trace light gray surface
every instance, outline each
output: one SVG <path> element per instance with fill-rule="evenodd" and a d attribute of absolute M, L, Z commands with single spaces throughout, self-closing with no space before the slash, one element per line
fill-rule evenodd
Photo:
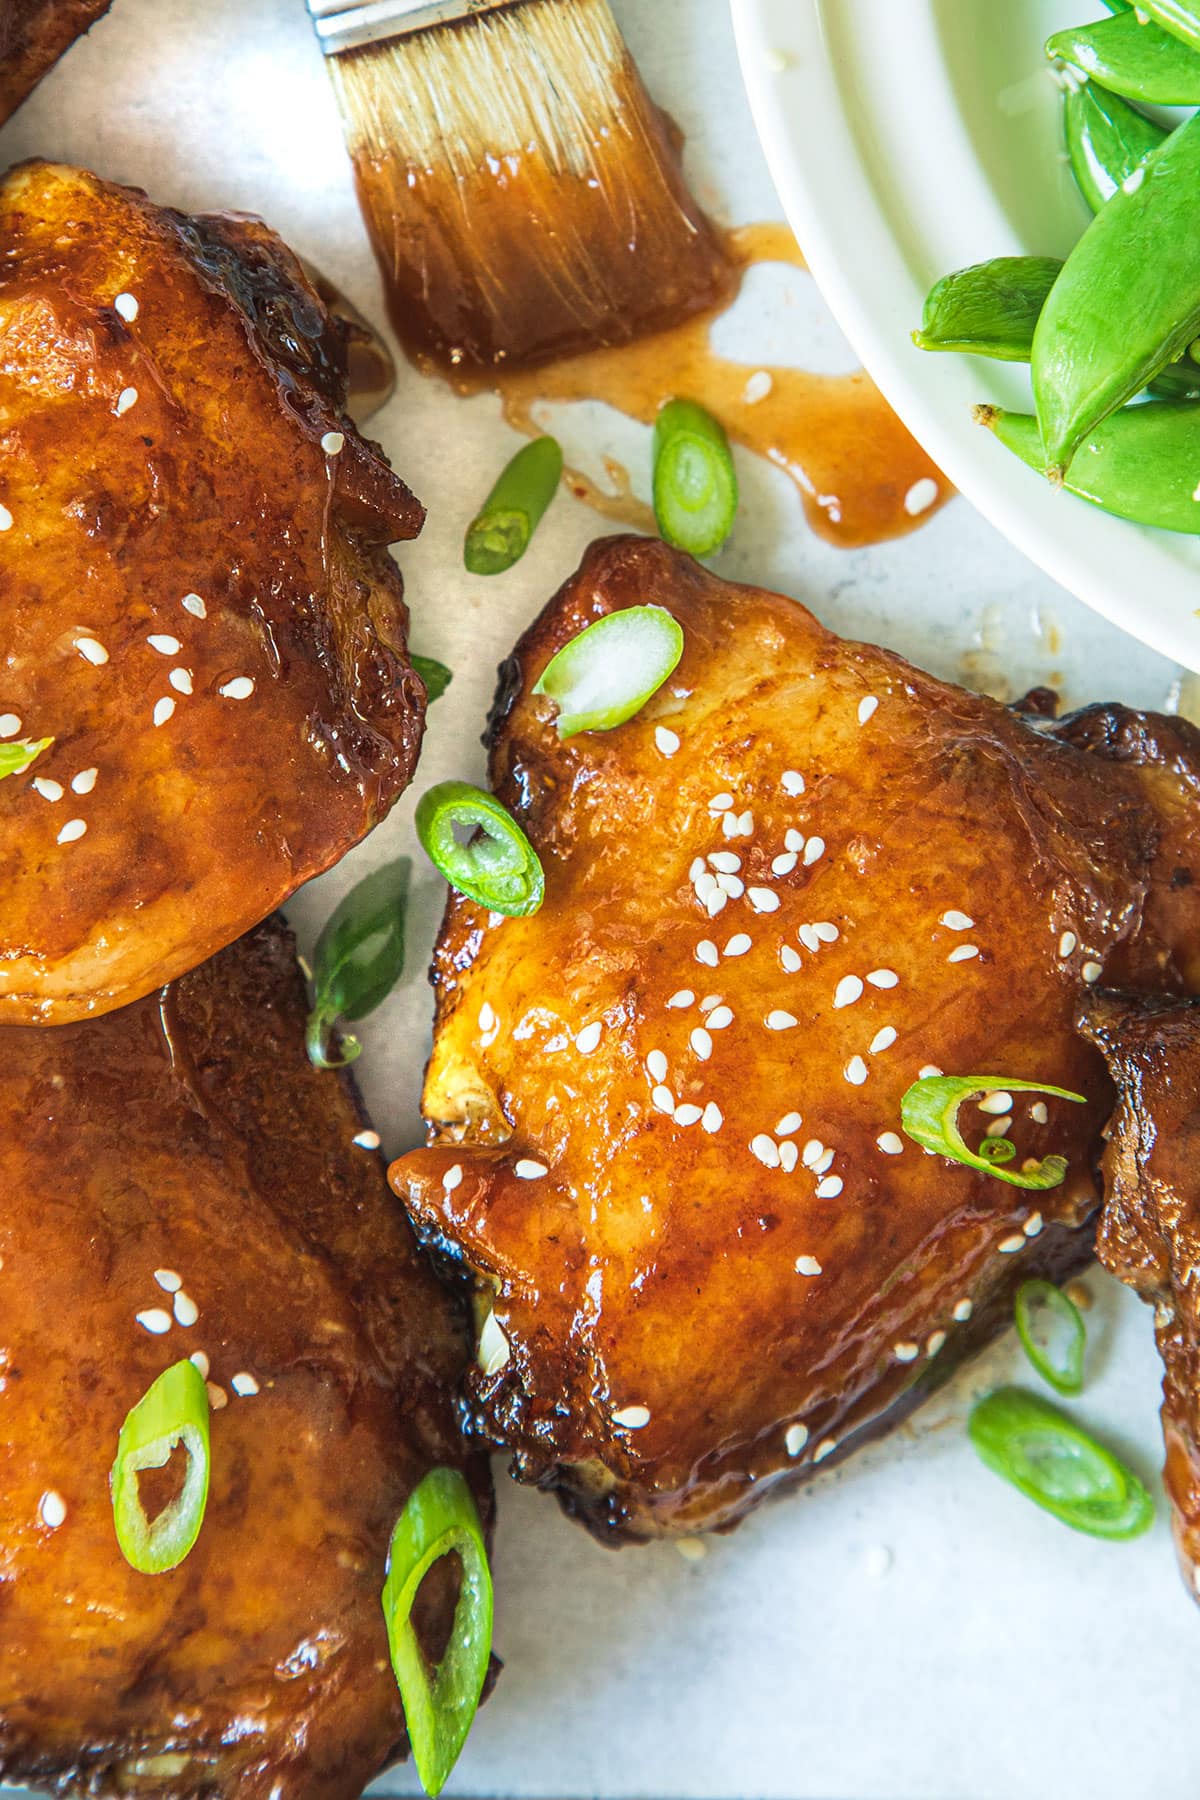
<path fill-rule="evenodd" d="M 497 1647 L 508 1666 L 451 1784 L 458 1795 L 789 1796 L 794 1800 L 1139 1800 L 1190 1800 L 1196 1785 L 1186 1755 L 1200 1623 L 1177 1581 L 1164 1520 L 1138 1545 L 1111 1548 L 1077 1537 L 1028 1508 L 976 1465 L 960 1428 L 972 1391 L 1021 1368 L 1017 1351 L 1003 1344 L 900 1433 L 747 1524 L 694 1565 L 667 1548 L 606 1554 L 539 1496 L 500 1485 Z M 0 136 L 0 162 L 36 152 L 81 161 L 181 206 L 257 209 L 378 319 L 378 286 L 358 218 L 334 108 L 299 0 L 122 0 Z M 836 552 L 809 535 L 785 479 L 742 458 L 745 506 L 720 570 L 795 592 L 840 631 L 878 638 L 941 673 L 1010 689 L 1060 678 L 1072 702 L 1106 695 L 1161 706 L 1176 672 L 1055 589 L 958 501 L 911 539 L 859 553 Z M 599 529 L 594 514 L 564 496 L 518 570 L 491 583 L 465 575 L 458 552 L 463 526 L 513 442 L 489 398 L 465 403 L 403 369 L 398 395 L 373 428 L 431 512 L 424 538 L 402 552 L 418 648 L 453 664 L 456 684 L 434 710 L 417 786 L 483 771 L 478 739 L 499 658 Z M 777 211 L 743 103 L 723 0 L 617 0 L 617 10 L 653 89 L 690 134 L 692 169 L 703 197 L 728 219 L 771 217 Z M 363 1084 L 389 1150 L 416 1142 L 418 1087 L 430 1005 L 421 971 L 442 899 L 440 882 L 418 867 L 409 980 L 364 1030 Z M 1155 1474 L 1157 1373 L 1148 1316 L 1097 1273 L 1091 1374 L 1082 1410 Z M 729 332 L 752 363 L 774 357 L 836 368 L 847 354 L 804 274 L 761 271 Z M 297 899 L 291 913 L 306 935 L 368 866 L 413 847 L 408 801 L 360 852 Z M 575 431 L 645 467 L 645 435 L 598 414 Z M 406 1770 L 385 1791 L 416 1791 Z"/>

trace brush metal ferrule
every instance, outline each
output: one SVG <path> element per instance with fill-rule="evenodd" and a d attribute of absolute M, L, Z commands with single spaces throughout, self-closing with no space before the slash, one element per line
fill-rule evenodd
<path fill-rule="evenodd" d="M 328 56 L 421 32 L 436 26 L 461 23 L 483 14 L 511 6 L 520 0 L 306 0 L 320 46 Z"/>

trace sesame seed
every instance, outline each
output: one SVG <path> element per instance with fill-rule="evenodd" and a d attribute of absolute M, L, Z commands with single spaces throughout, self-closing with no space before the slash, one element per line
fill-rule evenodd
<path fill-rule="evenodd" d="M 6 506 L 0 505 L 0 532 L 6 532 L 12 528 L 13 522 L 13 516 L 10 511 Z"/>
<path fill-rule="evenodd" d="M 602 1026 L 601 1021 L 593 1021 L 580 1030 L 575 1039 L 575 1048 L 583 1055 L 591 1054 L 598 1046 L 601 1040 Z"/>
<path fill-rule="evenodd" d="M 797 934 L 802 944 L 813 954 L 818 953 L 820 946 L 820 940 L 817 935 L 814 924 L 805 922 L 798 927 Z"/>
<path fill-rule="evenodd" d="M 932 1333 L 927 1340 L 925 1347 L 927 1356 L 931 1358 L 937 1355 L 944 1346 L 947 1340 L 947 1335 L 945 1331 L 939 1329 Z"/>
<path fill-rule="evenodd" d="M 739 898 L 745 890 L 745 884 L 739 876 L 732 874 L 722 873 L 717 876 L 717 883 L 724 894 L 731 898 Z"/>
<path fill-rule="evenodd" d="M 876 1033 L 869 1046 L 869 1053 L 873 1055 L 881 1053 L 892 1046 L 897 1040 L 898 1033 L 894 1027 L 885 1026 Z"/>
<path fill-rule="evenodd" d="M 706 1061 L 711 1057 L 713 1046 L 712 1038 L 708 1030 L 703 1027 L 697 1027 L 692 1030 L 689 1041 L 692 1049 L 698 1058 Z"/>
<path fill-rule="evenodd" d="M 12 713 L 0 714 L 0 739 L 10 738 L 21 730 L 22 722 L 20 717 Z"/>
<path fill-rule="evenodd" d="M 959 931 L 971 929 L 975 923 L 971 917 L 960 911 L 951 909 L 940 916 L 940 923 L 949 929 Z"/>
<path fill-rule="evenodd" d="M 772 873 L 779 876 L 787 875 L 794 871 L 798 859 L 795 852 L 786 852 L 776 856 L 772 861 L 771 866 Z"/>
<path fill-rule="evenodd" d="M 953 964 L 967 961 L 978 957 L 980 953 L 979 948 L 974 945 L 967 944 L 956 947 L 947 957 L 947 962 Z"/>
<path fill-rule="evenodd" d="M 685 1128 L 699 1122 L 702 1116 L 702 1108 L 692 1103 L 686 1103 L 676 1108 L 674 1118 L 676 1124 Z"/>
<path fill-rule="evenodd" d="M 885 1154 L 892 1155 L 900 1155 L 903 1150 L 903 1143 L 899 1135 L 892 1131 L 885 1131 L 878 1136 L 876 1140 L 877 1147 Z"/>
<path fill-rule="evenodd" d="M 168 634 L 154 633 L 147 636 L 147 642 L 150 647 L 162 655 L 173 656 L 178 655 L 182 647 L 180 640 Z"/>
<path fill-rule="evenodd" d="M 510 1361 L 511 1347 L 507 1336 L 497 1320 L 494 1311 L 489 1310 L 480 1331 L 476 1360 L 484 1375 L 489 1376 L 497 1374 Z"/>
<path fill-rule="evenodd" d="M 208 1355 L 202 1351 L 196 1351 L 191 1354 L 189 1359 L 206 1381 L 210 1372 L 210 1361 Z"/>
<path fill-rule="evenodd" d="M 741 858 L 737 853 L 730 851 L 719 851 L 710 854 L 707 859 L 711 867 L 721 872 L 729 874 L 735 873 L 741 868 Z"/>
<path fill-rule="evenodd" d="M 518 1179 L 527 1180 L 541 1179 L 549 1172 L 546 1165 L 533 1159 L 523 1158 L 518 1160 L 514 1166 L 514 1172 Z"/>
<path fill-rule="evenodd" d="M 814 1463 L 821 1462 L 836 1450 L 838 1441 L 833 1438 L 827 1438 L 817 1445 L 812 1458 Z"/>
<path fill-rule="evenodd" d="M 751 811 L 747 811 L 739 815 L 732 813 L 726 813 L 722 821 L 722 828 L 724 836 L 728 838 L 751 835 L 753 831 L 753 815 Z"/>
<path fill-rule="evenodd" d="M 131 293 L 123 291 L 116 296 L 113 302 L 114 308 L 121 318 L 128 323 L 135 321 L 139 312 L 139 304 L 137 300 Z"/>
<path fill-rule="evenodd" d="M 956 1304 L 953 1310 L 953 1316 L 956 1321 L 961 1323 L 966 1322 L 971 1318 L 973 1311 L 973 1300 L 965 1297 Z"/>
<path fill-rule="evenodd" d="M 153 711 L 153 723 L 157 728 L 168 722 L 175 712 L 176 706 L 175 700 L 169 696 L 164 696 L 156 702 Z"/>
<path fill-rule="evenodd" d="M 39 1514 L 43 1524 L 50 1529 L 57 1529 L 63 1524 L 67 1515 L 66 1503 L 56 1490 L 47 1490 L 42 1494 L 39 1504 Z"/>
<path fill-rule="evenodd" d="M 72 791 L 79 795 L 86 795 L 93 791 L 98 777 L 98 770 L 96 766 L 80 771 L 73 777 L 70 784 Z"/>
<path fill-rule="evenodd" d="M 898 985 L 899 977 L 894 971 L 885 968 L 869 972 L 866 978 L 868 983 L 880 989 L 891 989 Z"/>
<path fill-rule="evenodd" d="M 479 1009 L 477 1021 L 480 1031 L 486 1033 L 494 1029 L 498 1022 L 497 1016 L 494 1009 L 490 1003 L 485 1001 Z"/>
<path fill-rule="evenodd" d="M 235 700 L 243 700 L 248 698 L 253 694 L 255 686 L 253 679 L 246 676 L 238 676 L 223 684 L 218 689 L 218 693 L 223 697 Z"/>
<path fill-rule="evenodd" d="M 456 1163 L 445 1172 L 442 1179 L 442 1185 L 445 1192 L 449 1193 L 454 1191 L 460 1186 L 463 1179 L 463 1170 L 461 1164 Z"/>
<path fill-rule="evenodd" d="M 174 1315 L 178 1323 L 184 1328 L 194 1326 L 199 1317 L 199 1308 L 194 1299 L 181 1290 L 175 1294 L 173 1305 Z"/>
<path fill-rule="evenodd" d="M 118 417 L 122 416 L 133 407 L 138 398 L 138 390 L 132 386 L 127 386 L 122 390 L 117 399 L 114 409 L 114 415 Z"/>
<path fill-rule="evenodd" d="M 710 1101 L 705 1105 L 701 1121 L 703 1129 L 709 1134 L 713 1134 L 720 1129 L 723 1123 L 723 1115 L 716 1103 Z"/>
<path fill-rule="evenodd" d="M 691 1006 L 695 997 L 693 991 L 687 988 L 676 991 L 666 1002 L 667 1008 L 685 1009 Z"/>
<path fill-rule="evenodd" d="M 646 1069 L 655 1083 L 665 1082 L 668 1071 L 668 1062 L 665 1053 L 658 1048 L 650 1052 L 646 1059 Z"/>
<path fill-rule="evenodd" d="M 867 695 L 860 701 L 857 711 L 859 725 L 865 725 L 870 719 L 878 708 L 878 698 L 873 695 Z"/>
<path fill-rule="evenodd" d="M 799 1159 L 799 1153 L 797 1145 L 792 1140 L 787 1140 L 779 1145 L 780 1164 L 784 1171 L 790 1174 L 795 1170 Z"/>
<path fill-rule="evenodd" d="M 728 895 L 715 883 L 713 889 L 706 895 L 704 904 L 709 918 L 716 917 L 725 907 L 728 903 Z"/>
<path fill-rule="evenodd" d="M 190 593 L 183 597 L 181 603 L 184 609 L 197 618 L 204 619 L 207 615 L 206 603 L 198 594 Z"/>
<path fill-rule="evenodd" d="M 380 1135 L 374 1129 L 364 1129 L 355 1135 L 352 1140 L 355 1146 L 371 1151 L 378 1150 L 381 1145 Z"/>
<path fill-rule="evenodd" d="M 655 730 L 654 737 L 656 746 L 662 755 L 669 757 L 674 755 L 680 747 L 681 740 L 675 732 L 659 724 Z"/>
<path fill-rule="evenodd" d="M 791 973 L 798 972 L 802 966 L 802 960 L 798 953 L 789 945 L 783 944 L 779 952 L 780 961 L 785 971 Z"/>
<path fill-rule="evenodd" d="M 803 1122 L 801 1114 L 795 1111 L 791 1111 L 783 1116 L 775 1126 L 775 1135 L 781 1137 L 790 1135 L 799 1129 Z"/>
<path fill-rule="evenodd" d="M 805 841 L 804 834 L 795 828 L 789 828 L 785 833 L 784 841 L 786 849 L 798 853 L 803 850 Z"/>
<path fill-rule="evenodd" d="M 794 1458 L 800 1455 L 808 1441 L 809 1435 L 808 1428 L 801 1423 L 790 1425 L 785 1434 L 785 1446 L 788 1456 Z"/>
<path fill-rule="evenodd" d="M 767 1167 L 773 1169 L 779 1166 L 779 1155 L 778 1148 L 772 1138 L 764 1133 L 759 1133 L 751 1141 L 749 1147 L 757 1159 Z"/>
<path fill-rule="evenodd" d="M 733 806 L 733 794 L 726 792 L 721 792 L 711 798 L 708 803 L 708 808 L 711 813 L 723 813 Z"/>
<path fill-rule="evenodd" d="M 819 1176 L 826 1173 L 831 1168 L 835 1154 L 834 1149 L 826 1147 L 813 1166 L 813 1173 Z"/>
<path fill-rule="evenodd" d="M 683 1537 L 674 1540 L 674 1546 L 677 1553 L 684 1561 L 694 1563 L 704 1560 L 708 1554 L 708 1547 L 702 1539 L 695 1537 Z"/>
<path fill-rule="evenodd" d="M 825 1147 L 819 1139 L 814 1138 L 807 1141 L 803 1149 L 803 1160 L 806 1166 L 813 1167 L 820 1161 L 825 1151 Z"/>
<path fill-rule="evenodd" d="M 718 891 L 718 884 L 715 876 L 707 870 L 701 870 L 701 872 L 693 878 L 693 885 L 698 898 L 702 901 L 706 901 L 710 895 Z"/>
<path fill-rule="evenodd" d="M 1031 1239 L 1037 1237 L 1044 1228 L 1044 1219 L 1040 1211 L 1034 1211 L 1024 1223 L 1023 1228 L 1024 1237 Z"/>
<path fill-rule="evenodd" d="M 993 1090 L 978 1101 L 978 1110 L 987 1114 L 996 1115 L 1007 1113 L 1011 1110 L 1013 1103 L 1011 1094 L 1004 1090 Z"/>
<path fill-rule="evenodd" d="M 651 1097 L 652 1103 L 657 1110 L 669 1116 L 674 1114 L 675 1102 L 674 1096 L 670 1089 L 661 1085 L 653 1087 Z"/>
<path fill-rule="evenodd" d="M 905 510 L 910 516 L 918 516 L 934 504 L 938 496 L 938 488 L 936 482 L 928 477 L 923 477 L 913 484 L 906 493 L 904 502 Z"/>
<path fill-rule="evenodd" d="M 768 913 L 777 910 L 780 904 L 779 896 L 771 890 L 760 887 L 752 887 L 747 890 L 747 897 L 753 910 L 757 913 Z"/>
<path fill-rule="evenodd" d="M 1085 983 L 1092 984 L 1098 981 L 1103 972 L 1101 963 L 1093 960 L 1085 962 L 1082 966 L 1080 973 Z"/>
<path fill-rule="evenodd" d="M 1074 932 L 1068 930 L 1063 932 L 1059 940 L 1059 955 L 1063 958 L 1069 957 L 1076 949 L 1078 940 Z"/>
<path fill-rule="evenodd" d="M 153 1277 L 157 1285 L 168 1293 L 174 1294 L 182 1288 L 182 1277 L 175 1271 L 170 1269 L 162 1268 L 154 1271 Z"/>
<path fill-rule="evenodd" d="M 910 1341 L 906 1341 L 895 1344 L 894 1353 L 897 1360 L 906 1363 L 915 1361 L 920 1353 L 918 1344 Z"/>
<path fill-rule="evenodd" d="M 740 957 L 749 951 L 752 941 L 747 933 L 736 933 L 726 943 L 724 953 L 726 957 Z"/>
<path fill-rule="evenodd" d="M 1023 1234 L 1009 1236 L 998 1244 L 999 1253 L 1012 1254 L 1024 1249 L 1027 1240 Z"/>
<path fill-rule="evenodd" d="M 765 370 L 757 370 L 750 375 L 743 390 L 742 398 L 743 404 L 750 405 L 758 403 L 770 393 L 774 384 L 771 374 Z"/>
<path fill-rule="evenodd" d="M 223 1388 L 213 1382 L 207 1382 L 206 1386 L 210 1407 L 215 1411 L 223 1409 L 228 1403 L 228 1396 Z"/>
<path fill-rule="evenodd" d="M 710 1031 L 721 1030 L 726 1028 L 732 1023 L 734 1016 L 732 1009 L 725 1005 L 717 1006 L 708 1016 L 707 1024 Z"/>
<path fill-rule="evenodd" d="M 109 654 L 106 648 L 97 640 L 88 636 L 83 636 L 74 640 L 74 647 L 84 659 L 94 666 L 100 666 L 108 662 Z"/>
<path fill-rule="evenodd" d="M 701 1000 L 699 1004 L 699 1009 L 701 1013 L 706 1015 L 718 1006 L 721 1002 L 721 996 L 718 994 L 707 994 Z"/>
<path fill-rule="evenodd" d="M 1030 1108 L 1030 1115 L 1034 1122 L 1045 1125 L 1048 1121 L 1048 1107 L 1044 1101 L 1036 1101 Z"/>
<path fill-rule="evenodd" d="M 803 856 L 804 866 L 811 866 L 819 859 L 826 849 L 825 841 L 819 836 L 813 836 L 806 841 Z"/>
<path fill-rule="evenodd" d="M 797 1273 L 807 1277 L 814 1277 L 822 1274 L 822 1266 L 816 1258 L 810 1255 L 802 1255 L 796 1259 L 794 1266 Z"/>
<path fill-rule="evenodd" d="M 698 944 L 694 953 L 696 960 L 705 966 L 716 967 L 718 962 L 718 955 L 717 946 L 711 940 L 703 939 Z"/>
<path fill-rule="evenodd" d="M 345 443 L 345 438 L 343 433 L 336 431 L 328 431 L 321 436 L 320 446 L 325 455 L 332 457 L 341 453 Z"/>
<path fill-rule="evenodd" d="M 816 1188 L 816 1197 L 822 1199 L 836 1198 L 843 1191 L 844 1183 L 841 1177 L 830 1175 L 821 1179 Z"/>
<path fill-rule="evenodd" d="M 241 1397 L 251 1397 L 259 1393 L 259 1384 L 257 1380 L 251 1373 L 243 1371 L 235 1374 L 232 1378 L 230 1384 L 235 1394 Z"/>
<path fill-rule="evenodd" d="M 77 841 L 83 837 L 87 830 L 87 822 L 77 817 L 66 822 L 57 835 L 57 844 L 62 845 Z"/>
<path fill-rule="evenodd" d="M 819 942 L 824 943 L 832 943 L 837 941 L 840 935 L 839 928 L 831 922 L 827 921 L 813 923 L 812 928 Z"/>
<path fill-rule="evenodd" d="M 32 779 L 31 786 L 42 798 L 50 802 L 57 802 L 63 798 L 64 790 L 61 784 L 50 778 L 38 776 Z"/>
<path fill-rule="evenodd" d="M 139 1312 L 135 1315 L 137 1323 L 150 1333 L 154 1335 L 162 1335 L 169 1331 L 171 1326 L 171 1317 L 165 1310 L 158 1308 L 151 1308 Z"/>
<path fill-rule="evenodd" d="M 862 1085 L 867 1080 L 868 1072 L 867 1065 L 861 1056 L 854 1055 L 845 1066 L 844 1075 L 846 1081 L 853 1085 Z"/>
<path fill-rule="evenodd" d="M 790 1013 L 781 1009 L 775 1009 L 767 1014 L 764 1022 L 767 1029 L 773 1031 L 783 1031 L 797 1027 L 798 1019 Z"/>
<path fill-rule="evenodd" d="M 805 781 L 803 776 L 799 771 L 789 770 L 784 772 L 781 778 L 781 785 L 785 793 L 794 797 L 805 793 Z"/>
<path fill-rule="evenodd" d="M 992 1138 L 1004 1136 L 1010 1128 L 1013 1122 L 1011 1113 L 989 1122 L 985 1132 L 985 1137 Z"/>
<path fill-rule="evenodd" d="M 834 1009 L 840 1009 L 855 1003 L 861 996 L 864 990 L 863 981 L 856 975 L 847 975 L 838 982 L 835 992 L 833 1003 Z"/>
<path fill-rule="evenodd" d="M 614 1411 L 611 1416 L 614 1424 L 627 1429 L 635 1430 L 644 1428 L 650 1421 L 650 1410 L 643 1405 L 631 1405 Z"/>

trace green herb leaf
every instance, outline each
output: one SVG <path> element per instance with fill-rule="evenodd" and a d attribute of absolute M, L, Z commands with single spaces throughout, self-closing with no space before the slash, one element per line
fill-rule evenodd
<path fill-rule="evenodd" d="M 339 1018 L 357 1020 L 369 1014 L 391 991 L 403 972 L 405 949 L 405 921 L 411 862 L 406 857 L 380 867 L 361 881 L 342 899 L 320 934 L 313 957 L 313 1007 L 308 1020 L 306 1039 L 310 1060 L 319 1068 L 338 1067 L 355 1059 L 362 1049 L 356 1038 L 344 1035 L 335 1046 L 334 1028 Z"/>
<path fill-rule="evenodd" d="M 585 731 L 613 729 L 635 715 L 671 675 L 685 647 L 682 629 L 672 615 L 660 605 L 642 605 L 611 613 L 582 630 L 555 654 L 533 689 L 534 695 L 546 695 L 558 703 L 557 729 L 560 739 Z"/>
<path fill-rule="evenodd" d="M 473 1723 L 488 1670 L 493 1630 L 493 1588 L 481 1523 L 470 1489 L 461 1472 L 443 1466 L 430 1471 L 412 1492 L 392 1535 L 386 1580 L 381 1597 L 393 1669 L 400 1691 L 417 1771 L 427 1794 L 436 1796 L 447 1781 Z M 410 1619 L 421 1581 L 437 1561 L 453 1552 L 461 1561 L 461 1584 L 449 1643 L 436 1671 L 431 1670 Z"/>
<path fill-rule="evenodd" d="M 171 1569 L 183 1561 L 196 1541 L 204 1518 L 209 1484 L 209 1409 L 206 1382 L 194 1364 L 185 1358 L 162 1373 L 129 1413 L 121 1429 L 110 1482 L 116 1536 L 123 1555 L 137 1571 L 154 1575 Z M 147 1518 L 139 1496 L 138 1475 L 141 1470 L 163 1468 L 178 1444 L 187 1452 L 188 1464 L 181 1492 L 151 1522 Z"/>
<path fill-rule="evenodd" d="M 1020 1339 L 1030 1361 L 1039 1374 L 1057 1391 L 1066 1395 L 1077 1394 L 1082 1390 L 1086 1331 L 1082 1316 L 1074 1305 L 1060 1289 L 1044 1279 L 1032 1279 L 1024 1282 L 1018 1290 L 1015 1305 L 1015 1321 Z"/>
<path fill-rule="evenodd" d="M 718 551 L 732 530 L 739 499 L 735 467 L 725 431 L 718 421 L 696 402 L 678 399 L 666 403 L 657 414 L 654 429 L 653 503 L 659 530 L 664 541 L 697 557 Z"/>
<path fill-rule="evenodd" d="M 0 744 L 0 778 L 24 773 L 41 754 L 56 741 L 51 737 L 40 740 L 12 740 Z"/>
<path fill-rule="evenodd" d="M 559 486 L 563 465 L 562 449 L 554 438 L 547 435 L 534 440 L 515 455 L 506 466 L 467 532 L 464 547 L 464 564 L 470 573 L 481 575 L 499 574 L 511 567 L 525 554 L 534 532 Z"/>
<path fill-rule="evenodd" d="M 426 690 L 427 704 L 431 704 L 442 696 L 453 679 L 452 671 L 444 664 L 434 659 L 410 653 L 409 659 L 412 666 L 421 679 Z"/>
<path fill-rule="evenodd" d="M 1001 1151 L 972 1152 L 963 1140 L 956 1121 L 960 1107 L 974 1095 L 1007 1090 L 1036 1092 L 1086 1105 L 1083 1095 L 1045 1084 L 999 1076 L 940 1076 L 921 1078 L 908 1089 L 901 1101 L 901 1125 L 906 1134 L 924 1147 L 1018 1187 L 1039 1190 L 1053 1188 L 1063 1181 L 1068 1166 L 1063 1156 L 1049 1155 L 1031 1169 L 1013 1170 L 997 1166 L 998 1161 L 1008 1160 Z M 1008 1139 L 986 1141 L 1008 1145 Z"/>
<path fill-rule="evenodd" d="M 1024 1390 L 1008 1387 L 988 1395 L 974 1407 L 967 1426 L 971 1442 L 987 1467 L 1071 1528 L 1101 1538 L 1120 1540 L 1137 1537 L 1151 1525 L 1154 1510 L 1152 1498 L 1138 1478 L 1112 1453 L 1053 1404 Z"/>
<path fill-rule="evenodd" d="M 453 888 L 493 911 L 508 916 L 525 916 L 538 910 L 544 897 L 544 874 L 540 860 L 518 824 L 494 796 L 465 782 L 446 781 L 425 792 L 416 809 L 416 828 L 420 842 L 433 863 Z"/>

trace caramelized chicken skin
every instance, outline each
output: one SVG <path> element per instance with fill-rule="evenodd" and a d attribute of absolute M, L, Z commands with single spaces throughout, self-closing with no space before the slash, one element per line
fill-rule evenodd
<path fill-rule="evenodd" d="M 1119 1102 L 1104 1158 L 1105 1202 L 1098 1242 L 1099 1258 L 1109 1270 L 1155 1306 L 1155 1330 L 1164 1365 L 1162 1421 L 1166 1451 L 1164 1480 L 1172 1508 L 1174 1534 L 1184 1579 L 1192 1596 L 1200 1601 L 1200 1302 L 1195 1275 L 1200 1263 L 1200 1001 L 1147 1000 L 1106 992 L 1097 994 L 1083 1015 L 1082 1029 L 1104 1053 L 1118 1088 Z"/>
<path fill-rule="evenodd" d="M 421 1261 L 374 1152 L 353 1142 L 366 1123 L 349 1083 L 311 1068 L 304 1052 L 305 995 L 287 932 L 270 922 L 167 990 L 99 1020 L 52 1029 L 0 1027 L 0 1779 L 76 1792 L 260 1800 L 354 1800 L 374 1773 L 405 1748 L 403 1715 L 389 1662 L 380 1598 L 390 1531 L 415 1483 L 435 1464 L 466 1467 L 486 1517 L 491 1507 L 486 1464 L 463 1451 L 451 1395 L 470 1348 L 462 1313 Z M 125 1564 L 115 1539 L 108 1481 L 122 1419 L 164 1368 L 195 1352 L 207 1358 L 212 1393 L 210 1498 L 196 1547 L 173 1573 L 148 1577 Z M 423 1629 L 435 1656 L 450 1629 L 454 1581 L 443 1563 L 422 1590 Z"/>
<path fill-rule="evenodd" d="M 608 1542 L 729 1525 L 765 1495 L 901 1416 L 971 1348 L 1010 1320 L 1012 1288 L 1035 1271 L 1060 1275 L 1090 1255 L 1094 1154 L 1112 1093 L 1100 1059 L 1072 1029 L 1079 996 L 1104 969 L 1161 989 L 1200 983 L 1186 772 L 1200 761 L 1200 739 L 1188 726 L 1103 707 L 1045 729 L 919 672 L 885 650 L 838 640 L 795 602 L 723 582 L 656 542 L 618 538 L 599 544 L 522 640 L 505 673 L 492 731 L 492 781 L 542 855 L 547 900 L 532 918 L 503 920 L 452 896 L 436 953 L 437 1027 L 424 1098 L 431 1145 L 394 1163 L 390 1176 L 426 1237 L 475 1272 L 487 1320 L 468 1389 L 476 1429 L 512 1452 L 518 1478 L 558 1489 L 565 1505 Z M 642 713 L 615 731 L 557 740 L 551 704 L 531 692 L 552 654 L 588 623 L 614 610 L 647 601 L 667 607 L 684 627 L 685 653 L 675 675 Z M 1062 1186 L 1036 1194 L 920 1150 L 899 1134 L 901 1095 L 928 1069 L 1050 1082 L 1085 1094 L 1087 1106 L 1022 1094 L 1006 1112 L 963 1109 L 968 1142 L 998 1127 L 1024 1159 L 1060 1152 L 1070 1165 Z"/>
<path fill-rule="evenodd" d="M 0 121 L 1 125 L 75 40 L 107 12 L 113 0 L 0 0 Z"/>
<path fill-rule="evenodd" d="M 343 414 L 342 340 L 295 260 L 265 227 L 250 218 L 187 218 L 79 171 L 33 162 L 0 183 L 0 607 L 5 653 L 0 675 L 0 734 L 7 742 L 53 740 L 28 770 L 0 781 L 0 850 L 7 876 L 0 936 L 0 1021 L 53 1024 L 131 1001 L 221 949 L 366 834 L 406 786 L 419 748 L 425 694 L 407 659 L 401 581 L 383 546 L 420 530 L 420 505 Z"/>

